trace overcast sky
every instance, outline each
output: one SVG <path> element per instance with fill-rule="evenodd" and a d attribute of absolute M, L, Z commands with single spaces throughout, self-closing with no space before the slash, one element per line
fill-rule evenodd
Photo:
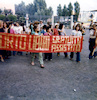
<path fill-rule="evenodd" d="M 73 4 L 77 1 L 79 2 L 81 10 L 82 11 L 96 10 L 97 8 L 97 0 L 45 0 L 47 4 L 47 7 L 51 6 L 53 8 L 54 14 L 55 16 L 57 12 L 57 7 L 60 3 L 61 4 L 63 8 L 64 4 L 66 4 L 67 7 L 70 2 Z M 18 4 L 22 1 L 24 1 L 26 5 L 30 3 L 33 3 L 34 0 L 0 0 L 0 8 L 5 6 L 5 8 L 11 9 L 9 8 L 14 9 L 14 4 Z"/>

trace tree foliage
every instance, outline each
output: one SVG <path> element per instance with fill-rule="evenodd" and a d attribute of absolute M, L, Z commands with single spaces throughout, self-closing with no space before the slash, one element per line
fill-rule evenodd
<path fill-rule="evenodd" d="M 57 10 L 57 15 L 60 16 L 71 16 L 73 11 L 73 6 L 71 2 L 67 5 L 69 6 L 67 8 L 65 4 L 64 5 L 63 10 L 60 4 L 58 5 Z M 80 11 L 80 6 L 78 2 L 75 2 L 74 5 L 74 10 L 75 14 L 74 17 L 76 18 L 76 22 L 77 21 Z"/>
<path fill-rule="evenodd" d="M 67 16 L 67 8 L 65 4 L 64 7 L 62 11 L 62 16 Z"/>
<path fill-rule="evenodd" d="M 25 17 L 26 16 L 26 12 L 27 13 L 32 16 L 37 15 L 37 16 L 42 15 L 47 15 L 51 16 L 53 13 L 52 7 L 47 8 L 47 4 L 46 4 L 45 0 L 34 0 L 34 1 L 33 5 L 32 3 L 27 5 L 27 7 L 23 1 L 19 4 L 17 5 L 15 5 L 15 9 L 16 13 L 18 16 L 19 17 Z M 18 17 L 18 19 L 19 19 L 19 18 Z"/>
<path fill-rule="evenodd" d="M 57 14 L 58 16 L 62 16 L 62 8 L 60 3 L 59 6 L 57 8 Z"/>
<path fill-rule="evenodd" d="M 2 11 L 0 8 L 0 13 L 1 15 Z"/>
<path fill-rule="evenodd" d="M 9 21 L 13 21 L 13 22 L 17 21 L 17 17 L 14 15 L 11 14 L 7 16 L 7 17 Z"/>
<path fill-rule="evenodd" d="M 76 1 L 74 4 L 74 8 L 76 19 L 77 22 L 78 18 L 80 11 L 80 6 L 78 2 Z"/>
<path fill-rule="evenodd" d="M 4 15 L 0 15 L 0 20 L 5 20 L 5 16 Z"/>
<path fill-rule="evenodd" d="M 26 9 L 25 2 L 22 1 L 20 4 L 16 5 L 15 6 L 15 12 L 17 15 L 18 20 L 20 18 L 18 17 L 26 16 Z"/>
<path fill-rule="evenodd" d="M 68 16 L 71 16 L 72 15 L 73 7 L 71 3 L 70 2 L 67 9 L 68 11 Z"/>

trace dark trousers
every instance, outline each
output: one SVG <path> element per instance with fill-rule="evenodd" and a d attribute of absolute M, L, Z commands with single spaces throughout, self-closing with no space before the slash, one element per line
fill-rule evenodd
<path fill-rule="evenodd" d="M 64 56 L 67 57 L 68 55 L 68 53 L 66 52 L 64 52 Z M 58 51 L 57 56 L 61 54 L 59 53 Z"/>
<path fill-rule="evenodd" d="M 77 52 L 76 55 L 76 60 L 77 62 L 80 61 L 80 52 Z M 74 52 L 71 52 L 70 57 L 71 58 L 75 57 L 74 56 Z"/>
<path fill-rule="evenodd" d="M 23 55 L 23 52 L 19 52 L 21 51 L 17 52 L 17 54 Z"/>
<path fill-rule="evenodd" d="M 90 54 L 88 55 L 93 56 L 94 54 L 93 53 L 95 46 L 95 38 L 93 39 L 90 38 L 89 42 L 89 46 Z"/>
<path fill-rule="evenodd" d="M 48 60 L 52 59 L 52 53 L 45 53 L 45 59 L 49 59 Z"/>

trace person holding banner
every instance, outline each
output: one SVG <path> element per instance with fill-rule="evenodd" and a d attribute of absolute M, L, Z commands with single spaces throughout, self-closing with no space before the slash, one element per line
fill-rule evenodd
<path fill-rule="evenodd" d="M 19 25 L 21 24 L 18 22 L 16 22 L 17 28 L 17 33 L 19 34 L 23 34 L 23 27 Z M 20 52 L 20 51 L 16 53 L 19 54 L 19 52 L 22 57 L 23 53 L 24 52 Z"/>
<path fill-rule="evenodd" d="M 62 24 L 60 24 L 59 27 L 58 32 L 59 30 L 59 35 L 62 36 L 66 36 L 66 33 L 64 28 L 66 27 Z M 68 53 L 66 52 L 64 52 L 65 59 L 66 58 L 68 57 Z M 58 51 L 57 56 L 60 56 L 60 53 Z"/>
<path fill-rule="evenodd" d="M 53 34 L 56 36 L 59 36 L 58 30 L 59 26 L 58 22 L 57 24 L 56 22 L 55 27 L 53 30 Z"/>
<path fill-rule="evenodd" d="M 31 31 L 32 29 L 31 34 L 34 35 L 41 35 L 41 33 L 39 27 L 39 23 L 38 22 L 34 22 L 33 26 L 32 24 L 31 27 Z M 39 53 L 39 57 L 40 65 L 41 68 L 44 68 L 44 66 L 43 63 L 44 65 L 42 53 Z M 31 62 L 32 66 L 36 65 L 34 63 L 34 60 L 36 53 L 32 53 L 32 64 Z"/>
<path fill-rule="evenodd" d="M 74 36 L 82 36 L 82 34 L 80 30 L 79 32 L 80 26 L 78 23 L 75 28 L 77 30 L 73 30 L 71 35 Z M 80 62 L 80 52 L 76 52 L 76 61 L 79 62 Z M 74 55 L 74 52 L 71 52 L 70 57 L 70 59 L 71 61 Z"/>
<path fill-rule="evenodd" d="M 2 62 L 4 62 L 3 56 L 4 54 L 4 50 L 0 50 L 0 57 Z M 0 20 L 0 32 L 4 32 L 3 25 L 3 21 Z"/>
<path fill-rule="evenodd" d="M 47 62 L 47 60 L 52 61 L 52 53 L 45 53 L 45 58 L 44 58 Z M 43 34 L 45 35 L 43 36 L 51 36 L 52 35 L 51 31 L 51 27 L 48 26 L 46 29 L 47 32 Z"/>

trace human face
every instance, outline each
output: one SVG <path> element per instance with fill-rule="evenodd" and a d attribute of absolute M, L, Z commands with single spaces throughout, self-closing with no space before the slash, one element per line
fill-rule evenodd
<path fill-rule="evenodd" d="M 5 24 L 4 22 L 4 28 L 8 27 L 7 26 L 6 22 Z"/>
<path fill-rule="evenodd" d="M 57 30 L 59 26 L 57 24 L 56 26 Z"/>
<path fill-rule="evenodd" d="M 79 30 L 79 26 L 77 26 L 76 29 L 77 32 Z"/>
<path fill-rule="evenodd" d="M 19 23 L 16 23 L 17 26 L 19 26 Z"/>
<path fill-rule="evenodd" d="M 39 32 L 40 28 L 39 29 L 39 25 L 37 25 L 37 29 L 36 27 L 35 32 Z"/>

